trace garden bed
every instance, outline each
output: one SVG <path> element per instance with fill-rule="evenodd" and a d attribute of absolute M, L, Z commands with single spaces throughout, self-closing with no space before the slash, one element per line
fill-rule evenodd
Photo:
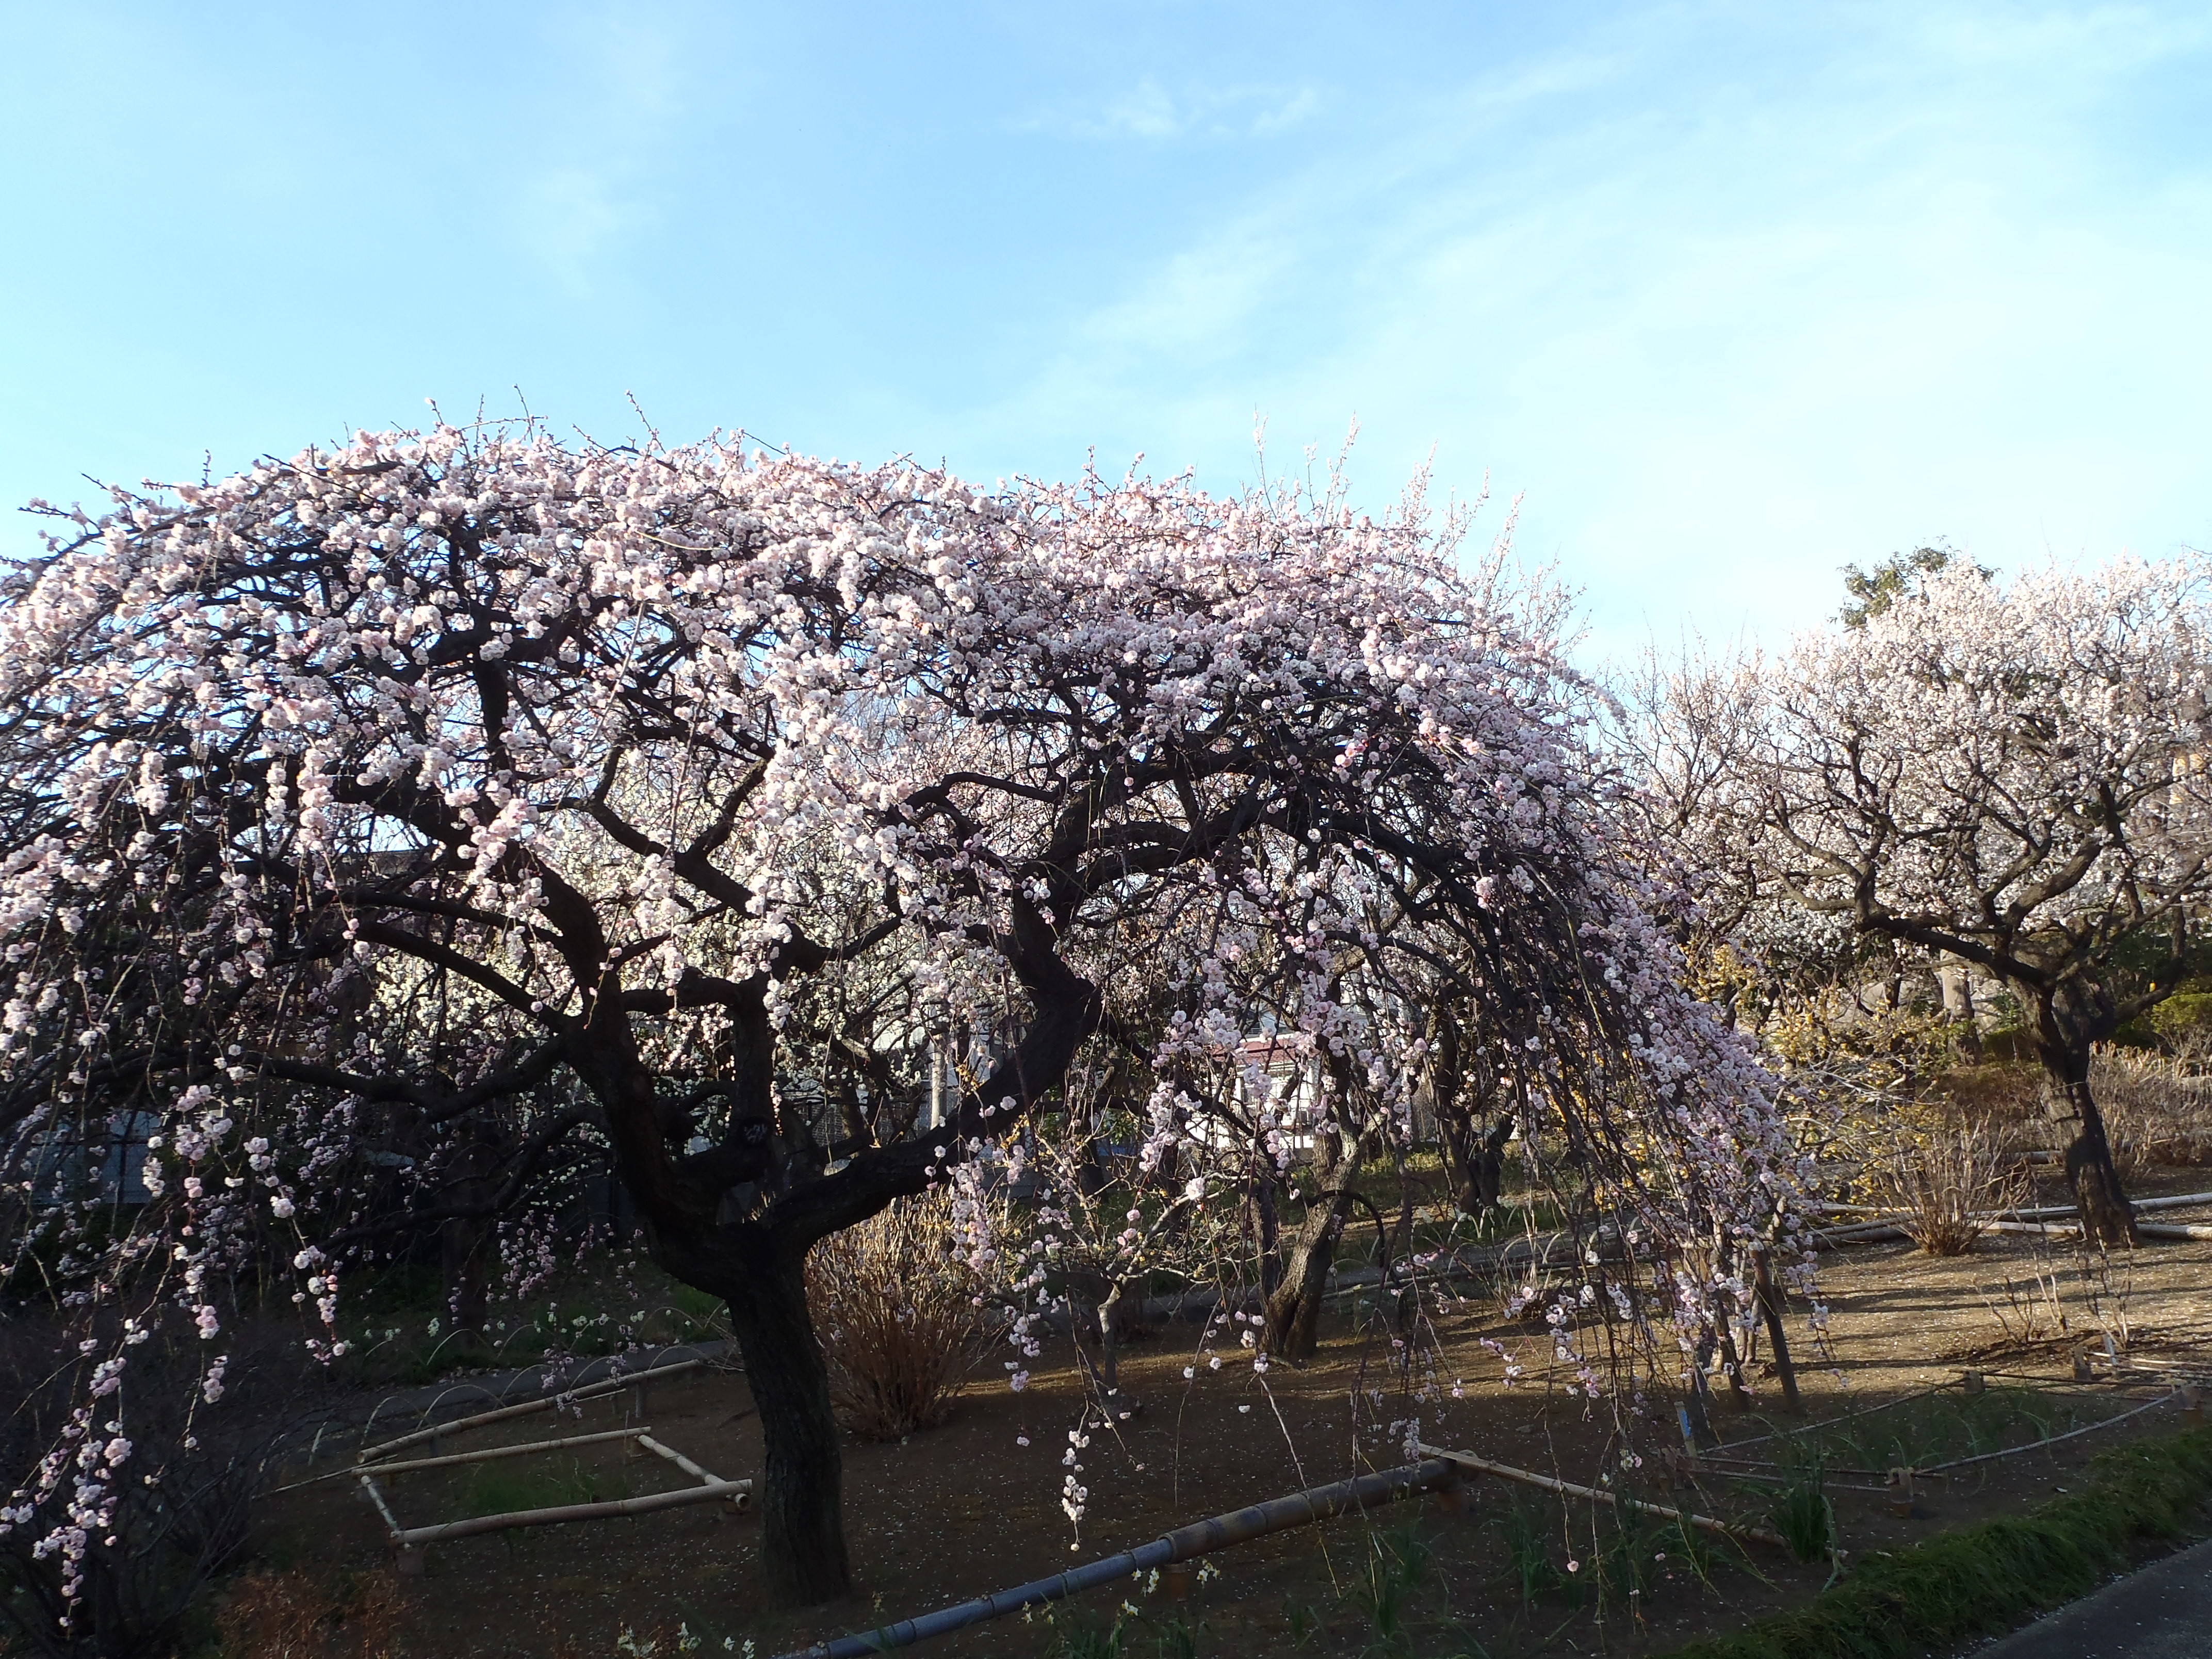
<path fill-rule="evenodd" d="M 1194 1364 L 1194 1327 L 1166 1325 L 1127 1354 L 1123 1384 L 1145 1409 L 1081 1452 L 1091 1501 L 1079 1534 L 1060 1508 L 1062 1458 L 1080 1401 L 1070 1352 L 1055 1340 L 1023 1394 L 981 1380 L 947 1425 L 900 1443 L 847 1445 L 844 1502 L 860 1595 L 803 1616 L 766 1611 L 757 1596 L 757 1523 L 685 1510 L 439 1546 L 427 1575 L 397 1588 L 385 1644 L 406 1656 L 598 1655 L 688 1634 L 713 1651 L 752 1640 L 761 1656 L 1040 1577 L 1146 1540 L 1187 1521 L 1342 1476 L 1354 1466 L 1351 1394 L 1365 1389 L 1373 1427 L 1389 1423 L 1385 1339 L 1359 1335 L 1340 1314 L 1318 1363 L 1301 1370 Z M 1413 1504 L 1225 1552 L 1182 1601 L 1144 1583 L 960 1633 L 920 1651 L 1006 1656 L 1085 1651 L 1253 1652 L 1455 1654 L 1653 1653 L 1814 1602 L 1833 1568 L 1782 1552 L 1699 1543 L 1659 1525 L 1618 1525 L 1586 1503 L 1484 1480 L 1464 1515 Z M 1899 1402 L 1815 1431 L 1748 1444 L 1784 1419 L 1718 1411 L 1723 1437 L 1773 1471 L 1708 1463 L 1690 1507 L 1768 1518 L 1799 1472 L 1818 1462 L 1847 1565 L 2027 1510 L 2077 1488 L 2101 1452 L 2178 1426 L 2167 1408 L 2043 1447 L 2040 1443 L 2157 1399 L 2161 1383 L 2076 1382 L 2066 1346 L 2036 1338 L 2003 1350 L 2002 1282 L 2054 1270 L 2033 1241 L 2007 1236 L 1951 1261 L 1887 1244 L 1843 1253 L 1823 1264 L 1837 1333 L 1831 1364 L 1802 1355 L 1809 1419 Z M 1528 1340 L 1474 1297 L 1438 1331 L 1446 1367 L 1460 1367 L 1464 1396 L 1421 1407 L 1420 1439 L 1577 1480 L 1597 1468 L 1607 1425 L 1535 1364 L 1521 1387 L 1504 1389 L 1480 1340 Z M 313 1488 L 269 1500 L 260 1514 L 261 1559 L 299 1586 L 342 1586 L 386 1570 L 380 1522 L 357 1493 Z M 2212 1245 L 2156 1246 L 2098 1281 L 2103 1314 L 2160 1352 L 2191 1356 L 2212 1329 Z M 653 1390 L 654 1430 L 731 1477 L 757 1475 L 761 1443 L 741 1376 L 707 1374 Z M 522 1507 L 532 1493 L 475 1491 L 482 1474 L 428 1473 L 404 1491 L 410 1516 L 451 1518 L 486 1503 Z M 2038 1448 L 1971 1465 L 1921 1486 L 1916 1515 L 1899 1516 L 1881 1483 L 1843 1473 L 1938 1462 L 2018 1446 Z M 650 1476 L 613 1446 L 578 1449 L 561 1495 L 619 1496 Z M 621 1426 L 618 1404 L 564 1419 L 561 1433 Z M 1367 1468 L 1404 1461 L 1387 1433 L 1370 1433 L 1358 1449 Z M 2082 1283 L 2068 1278 L 2057 1301 L 2091 1334 Z M 1970 1366 L 1987 1374 L 1984 1392 L 1969 1396 L 1958 1380 Z"/>

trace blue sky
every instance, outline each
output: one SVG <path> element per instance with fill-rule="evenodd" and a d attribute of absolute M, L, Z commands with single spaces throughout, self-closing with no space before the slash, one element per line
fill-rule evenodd
<path fill-rule="evenodd" d="M 1432 450 L 1441 486 L 1522 502 L 1516 545 L 1581 589 L 1599 653 L 1682 628 L 1774 636 L 1834 610 L 1837 568 L 1940 536 L 1997 566 L 2212 545 L 2212 16 L 2203 6 L 1395 4 L 853 5 L 113 5 L 0 4 L 0 501 L 84 494 L 78 475 L 185 477 L 369 425 L 517 405 L 607 437 L 635 431 L 629 394 L 672 440 L 726 426 L 848 459 L 909 452 L 977 477 L 1146 463 L 1231 489 L 1254 475 L 1254 417 L 1265 418 L 1270 467 L 1334 450 L 1356 416 L 1358 493 L 1379 506 Z M 29 522 L 8 514 L 0 550 L 30 550 Z"/>

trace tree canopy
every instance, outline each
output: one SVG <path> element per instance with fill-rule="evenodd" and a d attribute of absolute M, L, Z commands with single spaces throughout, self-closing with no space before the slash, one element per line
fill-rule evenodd
<path fill-rule="evenodd" d="M 216 1342 L 222 1267 L 284 1233 L 331 1344 L 345 1249 L 386 1223 L 337 1176 L 380 1137 L 469 1147 L 467 1176 L 418 1202 L 415 1218 L 496 1214 L 579 1137 L 603 1140 L 665 1268 L 727 1302 L 767 1435 L 764 1563 L 787 1595 L 812 1600 L 845 1589 L 836 1440 L 801 1270 L 813 1243 L 980 1162 L 1005 1158 L 1086 1043 L 1121 1044 L 1150 1078 L 1145 1158 L 1155 1168 L 1230 1107 L 1190 1083 L 1260 1029 L 1313 1062 L 1304 1125 L 1402 1116 L 1425 1076 L 1431 1013 L 1456 1023 L 1454 1068 L 1560 1136 L 1621 1234 L 1651 1250 L 1763 1223 L 1794 1171 L 1756 1060 L 1681 985 L 1665 889 L 1585 743 L 1586 690 L 1498 580 L 1455 570 L 1456 526 L 1355 515 L 1333 491 L 1216 499 L 1171 481 L 980 489 L 908 462 L 862 469 L 712 441 L 676 449 L 570 449 L 529 426 L 373 434 L 64 523 L 48 558 L 10 579 L 0 615 L 7 845 L 0 869 L 0 1110 L 10 1182 L 121 1110 L 157 1117 L 147 1217 L 119 1239 L 80 1225 L 70 1256 L 94 1301 L 155 1276 Z M 935 1126 L 924 1121 L 933 1041 L 952 1028 L 987 1034 L 981 1068 Z M 1243 1123 L 1278 1158 L 1291 1105 Z M 1680 1316 L 1710 1316 L 1686 1280 Z M 31 1204 L 29 1230 L 69 1225 Z"/>

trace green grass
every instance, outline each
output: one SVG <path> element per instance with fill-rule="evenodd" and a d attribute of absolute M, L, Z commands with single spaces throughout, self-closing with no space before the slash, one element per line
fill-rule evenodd
<path fill-rule="evenodd" d="M 362 1275 L 361 1289 L 344 1304 L 345 1334 L 351 1352 L 341 1368 L 350 1382 L 367 1388 L 421 1385 L 466 1371 L 524 1368 L 557 1351 L 587 1358 L 633 1349 L 711 1340 L 726 1335 L 719 1299 L 676 1281 L 646 1260 L 634 1260 L 624 1273 L 612 1257 L 604 1255 L 567 1273 L 523 1303 L 494 1303 L 482 1335 L 453 1331 L 436 1272 L 412 1264 L 398 1264 Z"/>
<path fill-rule="evenodd" d="M 1775 1443 L 1775 1455 L 1786 1464 L 1880 1470 L 1899 1466 L 1927 1467 L 1956 1458 L 2037 1443 L 2077 1427 L 2103 1420 L 2118 1410 L 2108 1397 L 2052 1395 L 2048 1390 L 1993 1386 L 1977 1396 L 1949 1389 L 1847 1420 L 1809 1429 L 1783 1428 Z"/>
<path fill-rule="evenodd" d="M 1723 1636 L 1697 1641 L 1675 1650 L 1668 1659 L 1905 1659 L 1972 1636 L 2008 1630 L 2033 1613 L 2085 1595 L 2112 1573 L 2132 1565 L 2135 1540 L 2172 1537 L 2185 1532 L 2212 1492 L 2212 1428 L 2200 1428 L 2109 1451 L 2094 1461 L 2086 1490 L 2045 1504 L 2026 1515 L 1962 1529 L 1904 1551 L 1871 1553 L 1808 1606 Z"/>
<path fill-rule="evenodd" d="M 615 1482 L 571 1458 L 559 1461 L 520 1459 L 482 1464 L 471 1472 L 462 1498 L 463 1513 L 472 1517 L 599 1502 L 617 1495 Z"/>

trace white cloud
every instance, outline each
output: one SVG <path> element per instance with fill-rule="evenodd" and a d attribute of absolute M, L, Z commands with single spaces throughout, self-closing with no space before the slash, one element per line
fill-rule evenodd
<path fill-rule="evenodd" d="M 1091 141 L 1128 140 L 1158 143 L 1192 139 L 1230 140 L 1273 137 L 1306 122 L 1324 106 L 1321 93 L 1310 86 L 1169 87 L 1150 75 L 1123 92 L 1026 116 L 1013 124 L 1017 130 Z"/>

